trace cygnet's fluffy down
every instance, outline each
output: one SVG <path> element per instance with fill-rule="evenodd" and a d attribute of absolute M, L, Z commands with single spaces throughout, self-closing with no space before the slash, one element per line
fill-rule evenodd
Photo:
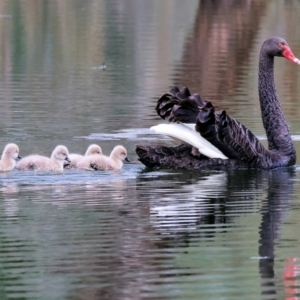
<path fill-rule="evenodd" d="M 87 170 L 118 170 L 122 168 L 123 164 L 123 160 L 130 161 L 127 157 L 127 151 L 123 146 L 119 145 L 115 146 L 111 153 L 109 157 L 108 156 L 100 155 L 92 155 L 84 157 L 83 159 L 78 162 L 77 167 L 77 168 Z"/>
<path fill-rule="evenodd" d="M 0 172 L 10 171 L 14 169 L 16 165 L 16 160 L 17 158 L 21 158 L 19 155 L 19 147 L 15 144 L 11 143 L 6 145 L 2 154 L 0 162 Z"/>
<path fill-rule="evenodd" d="M 50 158 L 48 157 L 43 156 L 39 155 L 30 155 L 22 159 L 17 163 L 16 168 L 22 170 L 33 170 L 45 172 L 56 172 L 63 171 L 64 161 L 70 161 L 69 157 L 69 153 L 68 149 L 64 146 L 60 145 L 58 145 L 53 151 Z"/>
<path fill-rule="evenodd" d="M 64 162 L 64 167 L 67 168 L 76 168 L 79 161 L 84 158 L 84 156 L 79 154 L 72 153 L 68 155 L 71 161 L 70 163 L 66 162 Z M 91 144 L 87 149 L 85 155 L 85 156 L 98 154 L 102 154 L 102 150 L 100 146 L 96 144 Z"/>

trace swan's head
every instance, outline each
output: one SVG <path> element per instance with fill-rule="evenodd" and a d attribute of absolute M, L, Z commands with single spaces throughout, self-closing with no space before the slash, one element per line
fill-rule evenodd
<path fill-rule="evenodd" d="M 61 161 L 67 160 L 65 161 L 70 162 L 72 161 L 69 158 L 69 153 L 68 149 L 65 146 L 59 145 L 53 150 L 51 157 Z"/>
<path fill-rule="evenodd" d="M 121 160 L 126 160 L 127 162 L 131 162 L 130 161 L 127 157 L 127 151 L 124 146 L 119 145 L 117 146 L 115 146 L 112 152 L 112 156 L 116 157 Z"/>
<path fill-rule="evenodd" d="M 266 53 L 271 56 L 275 56 L 284 57 L 289 60 L 295 63 L 300 64 L 300 60 L 297 58 L 295 56 L 285 40 L 279 37 L 271 37 L 264 42 L 262 46 L 262 50 Z"/>
<path fill-rule="evenodd" d="M 90 155 L 98 154 L 102 154 L 102 150 L 101 147 L 95 144 L 91 144 L 88 148 L 85 154 L 85 156 Z"/>
<path fill-rule="evenodd" d="M 6 145 L 3 152 L 2 157 L 7 157 L 11 158 L 15 160 L 18 158 L 22 158 L 19 155 L 19 147 L 15 144 L 11 143 Z"/>

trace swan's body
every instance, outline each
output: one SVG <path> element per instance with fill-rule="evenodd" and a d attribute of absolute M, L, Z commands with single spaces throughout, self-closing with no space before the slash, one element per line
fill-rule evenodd
<path fill-rule="evenodd" d="M 53 151 L 50 158 L 45 156 L 37 155 L 30 155 L 22 159 L 17 163 L 16 168 L 20 170 L 33 170 L 43 172 L 59 172 L 63 171 L 64 167 L 64 160 L 70 162 L 68 149 L 64 146 L 60 145 L 58 145 Z"/>
<path fill-rule="evenodd" d="M 19 153 L 19 147 L 15 144 L 11 143 L 6 145 L 3 151 L 0 162 L 0 172 L 4 172 L 13 170 L 15 168 L 16 164 L 16 159 L 20 158 Z"/>
<path fill-rule="evenodd" d="M 178 130 L 166 133 L 189 144 L 198 148 L 203 155 L 199 157 L 193 155 L 191 146 L 168 147 L 156 146 L 137 146 L 136 151 L 142 163 L 151 168 L 179 168 L 194 169 L 227 167 L 244 167 L 269 169 L 294 165 L 296 161 L 296 152 L 292 141 L 287 123 L 284 117 L 276 91 L 274 79 L 274 56 L 282 56 L 300 65 L 300 60 L 295 57 L 284 39 L 278 37 L 274 37 L 265 41 L 262 46 L 259 59 L 259 83 L 258 87 L 263 121 L 267 136 L 269 148 L 265 149 L 252 132 L 239 122 L 227 115 L 225 111 L 216 111 L 211 102 L 202 100 L 198 94 L 191 95 L 187 88 L 180 91 L 176 86 L 157 101 L 156 111 L 160 117 L 174 123 L 183 123 L 196 124 L 195 129 L 199 136 L 193 135 L 189 137 Z M 199 137 L 200 135 L 220 151 L 226 158 L 213 156 L 210 148 L 205 150 L 200 150 L 204 145 Z"/>
<path fill-rule="evenodd" d="M 69 154 L 70 163 L 66 162 L 64 164 L 65 168 L 76 168 L 79 161 L 85 157 L 86 156 L 93 155 L 102 154 L 102 150 L 100 146 L 95 144 L 91 144 L 87 149 L 84 156 L 79 154 L 73 153 Z"/>
<path fill-rule="evenodd" d="M 94 155 L 86 156 L 81 160 L 77 163 L 77 168 L 85 170 L 119 170 L 122 168 L 123 164 L 123 160 L 130 161 L 127 157 L 127 151 L 123 146 L 119 145 L 115 146 L 111 153 L 109 157 L 104 155 Z"/>

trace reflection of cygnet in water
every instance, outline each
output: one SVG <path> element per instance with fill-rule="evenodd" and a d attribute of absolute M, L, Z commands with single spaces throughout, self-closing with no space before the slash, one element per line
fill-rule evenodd
<path fill-rule="evenodd" d="M 118 170 L 122 168 L 123 164 L 123 160 L 130 161 L 127 157 L 127 151 L 123 146 L 119 145 L 115 146 L 111 153 L 109 157 L 108 156 L 100 155 L 92 155 L 84 157 L 83 159 L 78 162 L 77 167 L 77 168 L 87 170 Z"/>
<path fill-rule="evenodd" d="M 19 147 L 15 144 L 11 143 L 6 145 L 3 151 L 0 162 L 0 172 L 10 171 L 13 170 L 16 165 L 16 160 L 17 158 L 21 158 L 19 155 Z"/>
<path fill-rule="evenodd" d="M 64 167 L 67 168 L 76 168 L 79 161 L 84 158 L 84 156 L 79 154 L 71 153 L 70 155 L 69 153 L 69 158 L 71 161 L 69 164 L 66 160 L 64 163 Z M 96 144 L 91 144 L 87 149 L 85 155 L 85 156 L 98 154 L 102 154 L 102 150 L 100 146 Z"/>
<path fill-rule="evenodd" d="M 50 172 L 63 171 L 64 160 L 65 161 L 70 161 L 68 149 L 64 146 L 60 145 L 58 145 L 53 151 L 50 158 L 44 156 L 36 155 L 30 155 L 22 159 L 17 163 L 16 168 L 22 170 L 34 170 L 39 171 Z"/>

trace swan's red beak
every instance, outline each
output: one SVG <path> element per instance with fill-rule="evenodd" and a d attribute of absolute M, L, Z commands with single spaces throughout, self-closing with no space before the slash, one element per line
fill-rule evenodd
<path fill-rule="evenodd" d="M 283 52 L 283 56 L 289 60 L 300 65 L 300 60 L 297 58 L 295 56 L 292 52 L 289 46 L 285 45 L 283 47 L 284 51 Z"/>

